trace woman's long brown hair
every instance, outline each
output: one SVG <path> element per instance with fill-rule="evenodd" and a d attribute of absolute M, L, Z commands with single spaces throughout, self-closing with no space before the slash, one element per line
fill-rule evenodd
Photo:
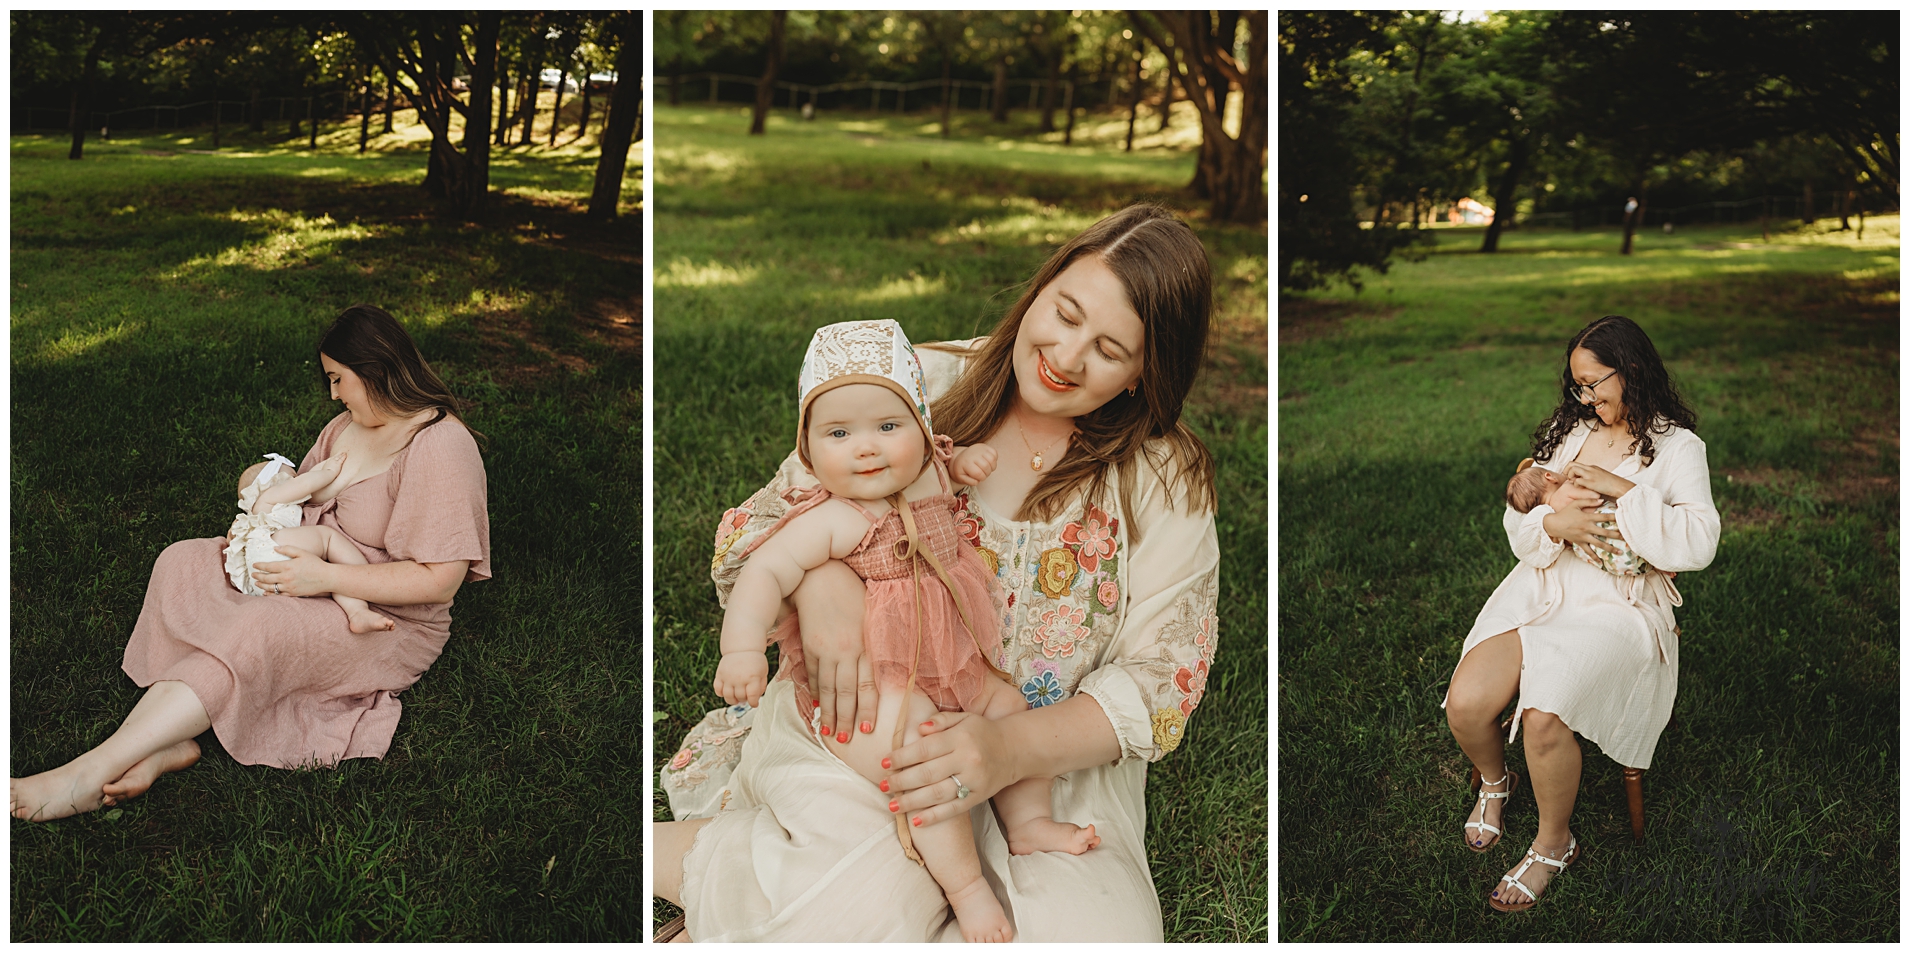
<path fill-rule="evenodd" d="M 431 426 L 448 416 L 455 418 L 480 441 L 485 437 L 470 427 L 463 417 L 464 405 L 425 361 L 412 338 L 395 317 L 375 306 L 360 304 L 343 310 L 320 338 L 317 352 L 351 368 L 364 381 L 369 399 L 381 413 L 403 417 L 428 409 L 438 409 L 438 416 L 423 426 Z"/>
<path fill-rule="evenodd" d="M 1038 479 L 1014 519 L 1051 521 L 1085 487 L 1088 504 L 1104 499 L 1109 473 L 1118 473 L 1122 512 L 1131 513 L 1138 466 L 1144 459 L 1168 488 L 1169 497 L 1194 512 L 1211 512 L 1216 506 L 1213 456 L 1180 420 L 1181 409 L 1202 362 L 1212 309 L 1212 283 L 1208 257 L 1192 230 L 1161 205 L 1139 204 L 1110 215 L 1067 242 L 1041 266 L 994 332 L 971 352 L 958 383 L 932 407 L 938 429 L 963 446 L 979 443 L 995 432 L 1009 413 L 1018 387 L 1013 367 L 1013 350 L 1021 322 L 1037 296 L 1060 274 L 1081 258 L 1096 256 L 1119 278 L 1144 328 L 1143 365 L 1136 395 L 1123 391 L 1097 409 L 1074 420 L 1077 430 L 1062 461 Z M 1130 539 L 1139 539 L 1141 527 L 1130 522 Z"/>

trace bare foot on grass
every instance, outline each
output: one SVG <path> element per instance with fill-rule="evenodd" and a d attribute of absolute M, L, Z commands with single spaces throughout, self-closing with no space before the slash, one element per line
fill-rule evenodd
<path fill-rule="evenodd" d="M 957 918 L 959 927 L 965 941 L 970 943 L 993 942 L 1011 942 L 1014 938 L 1014 931 L 997 899 L 984 878 L 977 876 L 965 888 L 948 893 L 948 900 Z"/>
<path fill-rule="evenodd" d="M 1007 831 L 1006 838 L 1011 855 L 1025 855 L 1041 851 L 1062 852 L 1078 855 L 1098 846 L 1102 840 L 1095 834 L 1093 825 L 1083 827 L 1046 818 L 1038 818 L 1022 823 Z"/>
<path fill-rule="evenodd" d="M 380 631 L 389 631 L 395 629 L 394 621 L 366 607 L 357 611 L 346 610 L 350 631 L 356 634 L 367 634 Z"/>
<path fill-rule="evenodd" d="M 25 778 L 10 779 L 10 812 L 15 818 L 39 822 L 54 820 L 96 810 L 102 805 L 102 794 L 98 783 L 73 762 L 62 767 Z"/>
<path fill-rule="evenodd" d="M 201 758 L 201 748 L 195 740 L 187 739 L 145 758 L 130 768 L 119 778 L 102 786 L 103 805 L 110 806 L 145 793 L 161 775 L 185 769 L 196 763 Z"/>

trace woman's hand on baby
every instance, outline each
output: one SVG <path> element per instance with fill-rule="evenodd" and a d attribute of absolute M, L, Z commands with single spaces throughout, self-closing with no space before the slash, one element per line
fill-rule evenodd
<path fill-rule="evenodd" d="M 1567 465 L 1563 473 L 1564 477 L 1580 486 L 1587 488 L 1601 495 L 1615 500 L 1621 497 L 1633 487 L 1633 483 L 1598 466 L 1575 462 Z"/>
<path fill-rule="evenodd" d="M 713 684 L 715 692 L 731 705 L 747 702 L 751 707 L 756 707 L 765 690 L 768 676 L 768 665 L 765 653 L 745 651 L 725 654 L 719 664 Z"/>
<path fill-rule="evenodd" d="M 333 565 L 315 554 L 292 545 L 278 545 L 273 549 L 286 560 L 254 563 L 252 573 L 253 578 L 260 587 L 275 594 L 298 597 L 328 595 L 333 591 L 330 574 Z"/>
<path fill-rule="evenodd" d="M 973 487 L 984 481 L 998 465 L 998 455 L 995 449 L 983 443 L 957 449 L 950 463 L 950 476 L 955 483 Z"/>
<path fill-rule="evenodd" d="M 926 826 L 965 813 L 1017 780 L 1012 768 L 1014 756 L 999 723 L 973 713 L 941 712 L 919 726 L 922 738 L 891 753 L 888 763 L 892 770 L 889 789 L 900 809 Z M 970 789 L 969 797 L 957 799 L 958 786 L 950 778 L 957 778 Z"/>
<path fill-rule="evenodd" d="M 1542 523 L 1545 532 L 1554 539 L 1582 544 L 1617 553 L 1617 548 L 1609 543 L 1607 539 L 1622 539 L 1622 534 L 1615 527 L 1607 529 L 1597 524 L 1613 522 L 1609 514 L 1598 513 L 1599 495 L 1587 488 L 1568 484 L 1555 493 L 1555 498 L 1563 495 L 1565 505 L 1544 517 Z"/>

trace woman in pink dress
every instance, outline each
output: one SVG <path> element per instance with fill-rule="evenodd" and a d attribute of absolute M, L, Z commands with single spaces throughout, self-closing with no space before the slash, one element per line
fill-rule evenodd
<path fill-rule="evenodd" d="M 452 599 L 463 582 L 490 578 L 486 479 L 476 442 L 459 415 L 460 403 L 424 361 L 403 326 L 381 309 L 360 304 L 344 311 L 319 340 L 319 357 L 332 397 L 346 405 L 303 458 L 301 470 L 344 451 L 347 460 L 339 477 L 303 505 L 303 525 L 328 525 L 345 534 L 366 558 L 365 566 L 333 563 L 294 547 L 280 546 L 284 561 L 254 563 L 252 576 L 267 595 L 246 595 L 233 587 L 224 569 L 224 537 L 185 540 L 168 547 L 156 561 L 142 611 L 125 652 L 123 670 L 147 691 L 115 733 L 99 746 L 53 770 L 11 781 L 11 813 L 17 818 L 45 821 L 82 813 L 144 793 L 161 774 L 189 767 L 201 756 L 196 737 L 211 727 L 235 761 L 286 768 L 334 764 L 345 758 L 384 756 L 399 720 L 398 693 L 415 682 L 438 656 L 448 638 Z M 393 630 L 354 635 L 332 593 L 361 598 L 397 624 Z"/>

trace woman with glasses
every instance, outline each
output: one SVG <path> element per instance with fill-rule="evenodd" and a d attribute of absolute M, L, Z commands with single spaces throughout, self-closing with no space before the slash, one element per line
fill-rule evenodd
<path fill-rule="evenodd" d="M 1506 766 L 1505 748 L 1524 729 L 1526 767 L 1539 816 L 1535 840 L 1487 897 L 1494 910 L 1517 911 L 1533 907 L 1552 878 L 1584 852 L 1570 828 L 1583 759 L 1575 734 L 1589 739 L 1621 766 L 1649 768 L 1657 739 L 1670 718 L 1678 671 L 1678 636 L 1672 608 L 1683 604 L 1671 576 L 1710 565 L 1721 526 L 1712 500 L 1705 445 L 1695 434 L 1695 414 L 1684 404 L 1648 336 L 1626 317 L 1611 315 L 1597 319 L 1574 336 L 1566 348 L 1559 403 L 1533 436 L 1533 459 L 1569 480 L 1563 510 L 1540 504 L 1522 515 L 1508 506 L 1502 520 L 1518 564 L 1487 601 L 1465 641 L 1445 702 L 1450 728 L 1483 782 L 1462 831 L 1468 849 L 1487 852 L 1509 833 L 1501 817 L 1521 778 Z M 1621 539 L 1653 568 L 1639 576 L 1611 575 L 1578 558 L 1560 558 L 1567 542 L 1614 552 L 1611 540 Z M 1517 697 L 1508 735 L 1500 736 L 1500 714 Z M 1614 530 L 1611 514 L 1598 514 L 1601 495 L 1618 501 Z"/>

